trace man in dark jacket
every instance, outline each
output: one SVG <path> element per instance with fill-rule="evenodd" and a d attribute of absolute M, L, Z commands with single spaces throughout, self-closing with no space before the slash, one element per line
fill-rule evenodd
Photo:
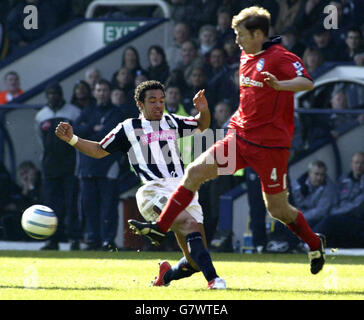
<path fill-rule="evenodd" d="M 68 145 L 61 143 L 54 133 L 54 131 L 59 121 L 65 121 L 73 123 L 80 113 L 80 109 L 73 105 L 65 102 L 62 88 L 57 82 L 47 87 L 46 92 L 47 104 L 35 115 L 35 122 L 37 134 L 43 149 L 42 162 L 43 189 L 44 195 L 44 204 L 48 206 L 54 210 L 58 218 L 58 225 L 56 233 L 54 234 L 42 249 L 55 250 L 59 250 L 59 243 L 64 236 L 65 231 L 68 239 L 71 240 L 71 249 L 78 249 L 81 236 L 77 208 L 77 180 L 75 175 L 76 155 L 74 148 Z"/>
<path fill-rule="evenodd" d="M 318 232 L 324 231 L 327 236 L 328 246 L 335 247 L 364 247 L 364 152 L 357 152 L 352 156 L 351 165 L 351 171 L 340 177 L 337 183 L 338 190 L 337 198 L 337 202 L 330 211 L 328 216 L 317 225 L 314 229 Z"/>
<path fill-rule="evenodd" d="M 115 251 L 116 247 L 114 241 L 116 235 L 118 222 L 118 203 L 119 187 L 118 178 L 120 170 L 121 153 L 116 153 L 103 159 L 94 159 L 79 153 L 79 174 L 81 185 L 81 198 L 82 216 L 85 220 L 87 250 L 97 250 L 101 248 L 108 251 Z M 122 110 L 111 103 L 111 85 L 107 80 L 101 79 L 96 83 L 94 91 L 94 96 L 96 100 L 96 106 L 92 106 L 84 109 L 81 115 L 75 123 L 74 128 L 75 132 L 82 138 L 92 140 L 99 141 L 119 123 L 126 119 Z"/>

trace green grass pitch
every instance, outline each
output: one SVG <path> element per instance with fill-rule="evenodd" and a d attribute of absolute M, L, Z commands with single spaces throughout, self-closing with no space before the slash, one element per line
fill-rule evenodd
<path fill-rule="evenodd" d="M 7 300 L 137 300 L 336 300 L 364 300 L 364 257 L 331 255 L 327 257 L 327 263 L 322 271 L 317 275 L 310 275 L 307 255 L 301 254 L 243 254 L 211 253 L 218 274 L 227 281 L 228 290 L 219 291 L 206 290 L 206 281 L 200 272 L 188 278 L 172 282 L 169 287 L 150 287 L 150 282 L 158 272 L 158 262 L 166 258 L 172 265 L 180 259 L 181 254 L 177 252 L 132 252 L 128 251 L 116 252 L 73 252 L 61 251 L 57 252 L 31 251 L 0 251 L 0 300 Z"/>

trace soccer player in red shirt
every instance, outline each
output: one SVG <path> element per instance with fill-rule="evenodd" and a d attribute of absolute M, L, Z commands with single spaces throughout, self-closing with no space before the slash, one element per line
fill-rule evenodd
<path fill-rule="evenodd" d="M 130 227 L 137 233 L 161 240 L 161 235 L 167 231 L 178 214 L 184 210 L 204 181 L 216 178 L 220 174 L 232 174 L 237 170 L 248 166 L 252 167 L 260 176 L 264 200 L 268 211 L 272 217 L 282 222 L 310 247 L 309 255 L 312 273 L 316 274 L 321 270 L 325 262 L 325 236 L 314 233 L 307 223 L 302 213 L 288 202 L 287 175 L 289 153 L 294 127 L 294 92 L 310 90 L 314 87 L 312 79 L 305 69 L 301 59 L 281 46 L 279 37 L 268 38 L 270 14 L 267 10 L 254 6 L 245 9 L 232 18 L 232 26 L 236 34 L 236 41 L 242 50 L 239 69 L 240 85 L 240 106 L 232 117 L 229 125 L 230 129 L 224 139 L 217 142 L 190 164 L 181 183 L 165 206 L 156 223 L 143 223 L 133 220 L 129 220 Z"/>

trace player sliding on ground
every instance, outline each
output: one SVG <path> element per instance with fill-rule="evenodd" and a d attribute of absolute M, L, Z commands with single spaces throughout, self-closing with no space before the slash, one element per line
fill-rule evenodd
<path fill-rule="evenodd" d="M 161 241 L 161 237 L 170 227 L 174 220 L 189 204 L 195 193 L 205 181 L 216 178 L 220 174 L 233 174 L 236 170 L 249 166 L 255 170 L 260 177 L 264 200 L 268 211 L 272 217 L 283 223 L 310 247 L 309 256 L 312 274 L 316 274 L 322 269 L 325 262 L 325 237 L 314 233 L 307 223 L 302 213 L 288 203 L 287 176 L 289 153 L 294 127 L 294 115 L 293 104 L 294 92 L 312 90 L 314 85 L 300 58 L 283 48 L 279 36 L 268 38 L 270 22 L 270 14 L 267 10 L 255 6 L 244 9 L 232 19 L 232 26 L 236 35 L 236 42 L 242 50 L 239 69 L 240 87 L 240 106 L 232 117 L 229 125 L 230 129 L 224 139 L 217 142 L 188 166 L 184 178 L 169 200 L 156 222 L 144 223 L 133 220 L 128 221 L 140 233 Z M 224 153 L 228 155 L 228 162 L 225 161 Z"/>
<path fill-rule="evenodd" d="M 120 151 L 128 153 L 129 162 L 145 184 L 137 191 L 136 198 L 139 210 L 147 221 L 156 221 L 159 214 L 184 174 L 184 166 L 176 142 L 178 138 L 186 134 L 190 135 L 197 130 L 203 131 L 210 126 L 210 112 L 203 90 L 198 92 L 193 99 L 194 106 L 200 112 L 194 117 L 183 117 L 171 114 L 164 114 L 165 106 L 165 88 L 159 81 L 147 81 L 140 84 L 135 90 L 135 99 L 141 114 L 140 118 L 128 119 L 121 123 L 99 142 L 85 140 L 74 135 L 72 125 L 62 122 L 56 127 L 56 135 L 62 140 L 70 144 L 83 153 L 94 158 L 103 158 L 111 153 Z M 202 271 L 208 283 L 207 289 L 226 289 L 225 281 L 218 276 L 212 262 L 207 246 L 203 224 L 203 214 L 196 193 L 189 205 L 185 207 L 183 211 L 170 227 L 174 231 L 179 245 L 185 255 L 176 265 L 172 266 L 165 260 L 160 263 L 159 276 L 151 283 L 155 286 L 167 286 L 171 281 L 191 276 L 195 272 Z M 152 243 L 157 242 L 151 237 Z"/>

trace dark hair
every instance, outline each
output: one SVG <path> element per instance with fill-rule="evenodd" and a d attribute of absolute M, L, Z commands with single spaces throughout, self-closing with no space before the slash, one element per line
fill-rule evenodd
<path fill-rule="evenodd" d="M 77 81 L 73 88 L 73 91 L 71 99 L 71 103 L 75 105 L 77 105 L 77 104 L 76 93 L 75 95 L 76 90 L 79 85 L 83 85 L 86 88 L 89 98 L 93 99 L 92 98 L 92 91 L 90 86 L 87 82 L 83 80 L 78 80 L 80 81 Z"/>
<path fill-rule="evenodd" d="M 356 27 L 352 27 L 346 31 L 346 38 L 350 32 L 359 33 L 360 39 L 364 38 L 363 37 L 360 29 Z"/>
<path fill-rule="evenodd" d="M 49 84 L 46 88 L 45 92 L 46 92 L 47 95 L 49 91 L 54 91 L 58 93 L 59 95 L 63 97 L 63 90 L 61 86 L 58 82 L 56 82 Z"/>
<path fill-rule="evenodd" d="M 323 161 L 319 160 L 314 160 L 310 162 L 308 167 L 311 171 L 313 167 L 322 168 L 324 168 L 326 171 L 327 167 L 326 165 Z"/>
<path fill-rule="evenodd" d="M 188 42 L 191 43 L 195 50 L 197 51 L 199 47 L 198 48 L 198 44 L 195 40 L 191 39 L 189 39 L 185 41 L 181 44 L 183 45 L 183 44 Z"/>
<path fill-rule="evenodd" d="M 161 65 L 167 64 L 167 62 L 165 52 L 163 48 L 161 46 L 157 45 L 153 45 L 149 47 L 148 52 L 148 58 L 150 54 L 153 49 L 159 54 L 162 56 L 162 60 Z"/>
<path fill-rule="evenodd" d="M 164 85 L 160 82 L 155 80 L 149 80 L 141 83 L 136 87 L 134 97 L 136 103 L 141 102 L 145 103 L 144 102 L 146 91 L 150 90 L 154 90 L 159 89 L 163 91 L 163 93 L 165 93 L 165 89 Z"/>
<path fill-rule="evenodd" d="M 33 169 L 37 170 L 37 168 L 35 164 L 31 161 L 30 160 L 26 160 L 22 162 L 21 162 L 18 167 L 18 170 L 29 169 Z"/>
<path fill-rule="evenodd" d="M 217 15 L 218 15 L 222 13 L 226 13 L 230 15 L 231 17 L 231 11 L 229 7 L 225 6 L 220 6 L 217 11 Z"/>
<path fill-rule="evenodd" d="M 14 71 L 10 71 L 8 72 L 4 75 L 4 79 L 6 79 L 9 75 L 13 75 L 17 77 L 19 80 L 19 76 L 17 72 Z"/>
<path fill-rule="evenodd" d="M 211 48 L 210 54 L 210 56 L 213 51 L 218 51 L 222 52 L 222 53 L 225 59 L 226 58 L 227 58 L 228 55 L 226 51 L 223 47 L 218 46 L 216 47 L 212 49 Z"/>
<path fill-rule="evenodd" d="M 129 46 L 124 49 L 122 56 L 121 66 L 124 67 L 125 65 L 125 55 L 127 50 L 129 50 L 133 51 L 136 56 L 136 62 L 137 64 L 136 69 L 141 69 L 139 54 L 137 50 L 137 49 L 132 46 Z"/>
<path fill-rule="evenodd" d="M 110 82 L 108 80 L 101 78 L 103 79 L 98 80 L 95 84 L 95 88 L 97 84 L 98 85 L 106 85 L 108 86 L 110 91 L 111 91 L 112 86 Z"/>

